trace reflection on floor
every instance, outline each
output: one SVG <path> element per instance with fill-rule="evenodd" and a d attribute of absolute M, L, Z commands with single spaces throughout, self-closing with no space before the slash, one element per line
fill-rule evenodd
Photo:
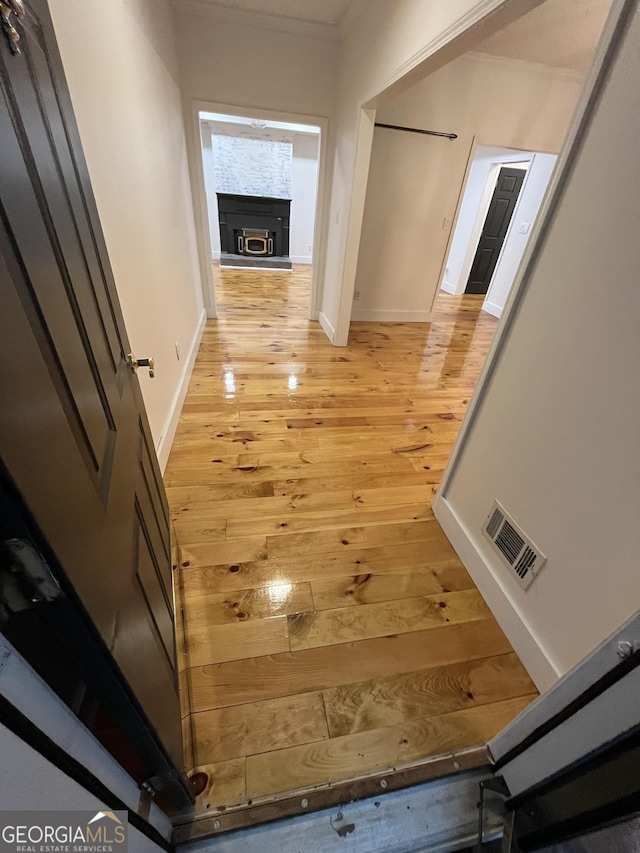
<path fill-rule="evenodd" d="M 182 550 L 182 584 L 187 642 L 183 677 L 197 767 L 210 776 L 197 808 L 200 813 L 412 763 L 433 755 L 484 743 L 533 699 L 536 690 L 432 515 L 430 505 L 498 321 L 480 311 L 481 297 L 439 295 L 433 324 L 353 323 L 348 348 L 332 348 L 318 324 L 307 320 L 310 269 L 297 266 L 292 274 L 235 270 L 219 273 L 219 318 L 207 326 L 166 474 L 171 509 Z"/>

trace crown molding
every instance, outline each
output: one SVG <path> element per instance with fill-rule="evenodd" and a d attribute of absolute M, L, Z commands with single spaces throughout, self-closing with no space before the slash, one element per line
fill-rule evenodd
<path fill-rule="evenodd" d="M 556 66 L 510 57 L 475 51 L 470 51 L 461 56 L 460 59 L 467 59 L 501 66 L 508 65 L 512 70 L 516 69 L 527 73 L 542 74 L 556 78 L 563 78 L 581 84 L 587 74 L 572 69 Z"/>
<path fill-rule="evenodd" d="M 198 15 L 229 23 L 297 35 L 334 41 L 339 41 L 341 37 L 340 27 L 330 24 L 256 12 L 242 9 L 237 9 L 205 0 L 172 0 L 174 14 L 178 16 L 185 13 Z"/>

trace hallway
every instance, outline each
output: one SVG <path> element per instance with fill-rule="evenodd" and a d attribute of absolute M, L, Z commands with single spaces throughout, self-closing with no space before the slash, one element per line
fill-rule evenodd
<path fill-rule="evenodd" d="M 192 737 L 196 768 L 210 777 L 197 805 L 197 814 L 215 814 L 215 810 L 415 763 L 427 757 L 485 743 L 535 697 L 536 690 L 433 517 L 430 506 L 498 322 L 480 310 L 482 298 L 439 295 L 433 324 L 353 323 L 348 348 L 333 348 L 318 324 L 307 320 L 310 268 L 295 266 L 292 274 L 238 270 L 217 271 L 219 318 L 207 325 L 165 477 L 177 538 L 182 549 L 180 578 L 187 642 L 183 658 L 186 729 Z"/>

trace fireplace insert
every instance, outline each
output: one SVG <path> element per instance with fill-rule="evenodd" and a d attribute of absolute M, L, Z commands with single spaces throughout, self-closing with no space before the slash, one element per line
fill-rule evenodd
<path fill-rule="evenodd" d="M 221 245 L 221 256 L 223 263 L 231 261 L 240 264 L 243 259 L 279 259 L 286 268 L 290 268 L 289 245 L 290 199 L 223 194 L 217 193 L 218 203 Z"/>

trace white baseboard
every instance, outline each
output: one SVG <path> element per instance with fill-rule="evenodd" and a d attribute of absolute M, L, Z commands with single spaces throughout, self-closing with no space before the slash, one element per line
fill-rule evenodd
<path fill-rule="evenodd" d="M 500 319 L 504 308 L 488 301 L 483 302 L 482 310 Z"/>
<path fill-rule="evenodd" d="M 351 320 L 356 321 L 387 322 L 431 322 L 431 313 L 427 311 L 403 311 L 368 309 L 361 309 L 354 305 Z"/>
<path fill-rule="evenodd" d="M 456 295 L 456 287 L 448 282 L 443 280 L 441 284 L 441 289 L 448 293 L 452 295 Z"/>
<path fill-rule="evenodd" d="M 172 446 L 193 369 L 207 318 L 207 310 L 203 309 L 183 367 L 179 382 L 172 401 L 165 423 L 161 439 L 156 450 L 161 472 L 164 473 Z"/>
<path fill-rule="evenodd" d="M 552 686 L 559 678 L 561 674 L 545 651 L 541 642 L 531 629 L 485 560 L 482 554 L 446 499 L 438 495 L 433 506 L 434 514 L 452 545 L 514 649 L 519 658 L 541 693 Z"/>
<path fill-rule="evenodd" d="M 335 335 L 335 329 L 326 316 L 323 312 L 320 312 L 318 316 L 318 320 L 321 326 L 325 332 L 331 343 L 334 343 Z"/>

